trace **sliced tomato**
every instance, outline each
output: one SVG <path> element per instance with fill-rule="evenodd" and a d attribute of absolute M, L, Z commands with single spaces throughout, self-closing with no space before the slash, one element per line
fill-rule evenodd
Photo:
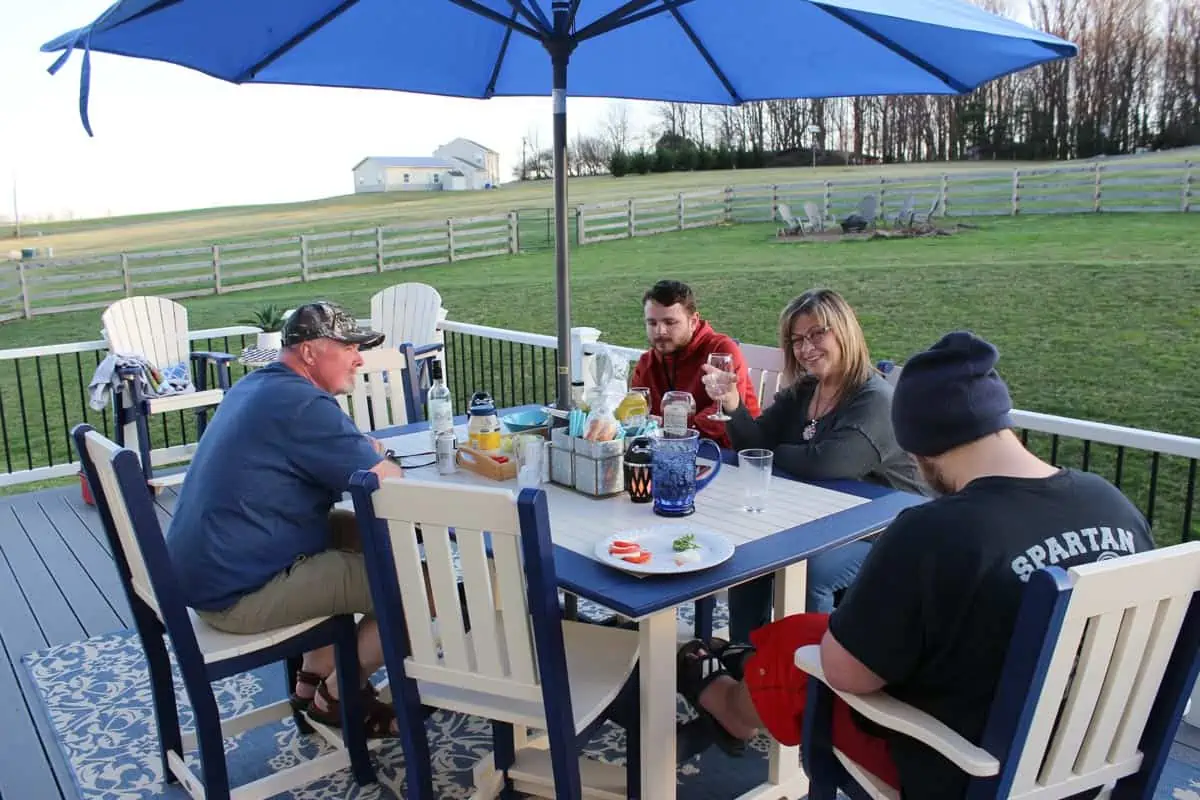
<path fill-rule="evenodd" d="M 618 548 L 632 547 L 639 548 L 638 542 L 631 540 L 615 539 L 610 542 L 610 547 L 620 547 Z"/>
<path fill-rule="evenodd" d="M 612 544 L 609 548 L 609 553 L 613 555 L 626 555 L 635 554 L 641 551 L 641 548 L 635 544 L 620 545 Z"/>
<path fill-rule="evenodd" d="M 641 564 L 649 561 L 652 555 L 651 551 L 640 550 L 635 554 L 622 556 L 622 560 L 636 564 Z"/>

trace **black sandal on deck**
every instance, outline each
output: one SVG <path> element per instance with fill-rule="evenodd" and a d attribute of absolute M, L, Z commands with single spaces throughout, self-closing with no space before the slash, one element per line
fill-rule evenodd
<path fill-rule="evenodd" d="M 296 683 L 314 687 L 314 693 L 321 685 L 323 680 L 323 676 L 301 669 L 296 672 Z M 298 712 L 302 712 L 307 710 L 311 704 L 313 697 L 302 697 L 293 689 L 289 696 L 289 702 L 294 711 Z"/>
<path fill-rule="evenodd" d="M 705 642 L 697 639 L 687 642 L 677 653 L 677 683 L 679 691 L 695 710 L 708 729 L 713 740 L 727 755 L 739 757 L 744 755 L 746 743 L 726 730 L 713 715 L 700 705 L 699 696 L 708 685 L 721 676 L 733 676 Z"/>
<path fill-rule="evenodd" d="M 707 647 L 711 653 L 719 659 L 735 680 L 740 681 L 744 678 L 744 666 L 747 659 L 756 652 L 756 648 L 751 644 L 734 643 L 719 637 L 712 637 L 707 640 Z"/>
<path fill-rule="evenodd" d="M 367 739 L 391 738 L 399 735 L 391 728 L 397 720 L 393 707 L 379 699 L 377 690 L 369 683 L 361 690 L 363 705 L 365 709 L 364 727 Z M 341 728 L 342 724 L 340 704 L 338 699 L 331 697 L 326 684 L 323 680 L 317 688 L 317 694 L 326 707 L 321 709 L 314 701 L 307 709 L 307 716 L 315 722 L 335 728 Z"/>

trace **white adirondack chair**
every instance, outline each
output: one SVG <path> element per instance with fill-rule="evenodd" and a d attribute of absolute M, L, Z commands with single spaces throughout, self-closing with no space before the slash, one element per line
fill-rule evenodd
<path fill-rule="evenodd" d="M 442 305 L 441 296 L 434 287 L 420 283 L 404 283 L 391 286 L 375 294 L 371 300 L 371 328 L 385 334 L 383 346 L 400 348 L 407 343 L 413 347 L 410 367 L 415 367 L 418 374 L 416 381 L 417 387 L 426 387 L 429 382 L 425 380 L 429 359 L 435 359 L 442 363 L 443 375 L 450 375 L 445 366 L 444 334 L 437 324 L 446 319 L 447 311 Z M 423 403 L 418 399 L 415 408 L 422 409 Z"/>
<path fill-rule="evenodd" d="M 782 387 L 783 355 L 777 347 L 749 344 L 740 344 L 739 348 L 744 358 L 751 383 L 755 390 L 760 407 L 763 411 L 774 402 L 775 395 Z"/>
<path fill-rule="evenodd" d="M 355 388 L 351 394 L 337 396 L 338 404 L 352 418 L 359 429 L 365 432 L 406 424 L 416 420 L 417 387 L 410 382 L 415 378 L 407 368 L 412 347 L 408 345 L 402 350 L 384 345 L 361 353 L 364 362 L 357 372 Z"/>
<path fill-rule="evenodd" d="M 184 473 L 153 477 L 150 453 L 149 415 L 194 409 L 198 436 L 203 434 L 209 409 L 219 404 L 230 385 L 229 364 L 235 359 L 231 354 L 190 350 L 187 311 L 182 305 L 167 298 L 151 296 L 138 296 L 116 301 L 102 313 L 103 335 L 112 354 L 139 356 L 159 371 L 176 371 L 186 376 L 196 390 L 162 397 L 144 396 L 138 381 L 132 378 L 123 381 L 120 390 L 113 393 L 116 442 L 137 448 L 148 484 L 156 488 L 181 482 Z M 217 366 L 218 388 L 207 388 L 208 367 L 211 363 Z"/>
<path fill-rule="evenodd" d="M 582 797 L 581 783 L 603 786 L 605 798 L 626 797 L 626 776 L 639 769 L 636 746 L 630 748 L 626 768 L 581 759 L 581 747 L 632 675 L 638 658 L 637 632 L 561 620 L 545 492 L 525 489 L 519 499 L 506 489 L 452 485 L 409 478 L 381 481 L 374 473 L 359 472 L 351 480 L 351 491 L 360 525 L 392 694 L 401 724 L 410 799 L 432 800 L 431 769 L 423 706 L 476 715 L 493 721 L 496 752 L 476 767 L 476 798 L 498 797 L 506 775 L 519 793 L 573 800 Z M 457 543 L 469 630 L 459 592 L 451 541 Z M 532 745 L 524 740 L 527 726 L 546 732 L 546 738 Z M 427 571 L 434 607 L 430 606 L 423 573 Z"/>
<path fill-rule="evenodd" d="M 777 203 L 776 209 L 779 219 L 785 226 L 784 234 L 793 235 L 803 233 L 804 229 L 803 221 L 793 215 L 789 205 L 785 203 Z"/>
<path fill-rule="evenodd" d="M 968 797 L 1052 800 L 1107 786 L 1114 797 L 1151 799 L 1200 665 L 1200 542 L 1191 542 L 1140 554 L 1101 561 L 1071 569 L 1045 568 L 1031 577 L 981 744 L 976 746 L 934 718 L 881 692 L 868 695 L 837 694 L 852 708 L 881 726 L 907 734 L 931 747 L 972 777 Z M 838 783 L 851 785 L 880 800 L 896 799 L 900 795 L 838 750 L 829 747 L 827 734 L 816 730 L 826 714 L 818 709 L 828 691 L 810 685 L 805 724 L 805 761 L 813 780 L 809 795 L 816 800 L 833 797 Z M 798 667 L 824 683 L 818 646 L 801 647 L 794 658 Z"/>

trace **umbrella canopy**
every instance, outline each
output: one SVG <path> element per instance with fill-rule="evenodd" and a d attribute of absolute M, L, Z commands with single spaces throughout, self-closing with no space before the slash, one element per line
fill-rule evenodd
<path fill-rule="evenodd" d="M 566 107 L 569 68 L 572 95 L 722 104 L 781 98 L 965 93 L 994 78 L 1076 53 L 1075 45 L 958 0 L 435 0 L 120 0 L 91 24 L 43 44 L 44 51 L 66 50 L 50 69 L 58 70 L 76 47 L 84 51 L 79 105 L 86 129 L 91 50 L 178 64 L 233 83 L 269 83 L 384 89 L 472 98 L 549 95 L 553 97 L 559 403 L 568 398 L 570 313 L 567 254 Z M 433 31 L 452 31 L 452 37 L 428 35 Z"/>

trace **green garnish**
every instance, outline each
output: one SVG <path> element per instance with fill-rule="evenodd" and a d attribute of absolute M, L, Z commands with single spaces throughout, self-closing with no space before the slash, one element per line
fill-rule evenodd
<path fill-rule="evenodd" d="M 694 549 L 699 549 L 700 545 L 696 542 L 694 534 L 689 534 L 675 539 L 673 542 L 673 550 L 677 552 L 682 552 Z"/>

